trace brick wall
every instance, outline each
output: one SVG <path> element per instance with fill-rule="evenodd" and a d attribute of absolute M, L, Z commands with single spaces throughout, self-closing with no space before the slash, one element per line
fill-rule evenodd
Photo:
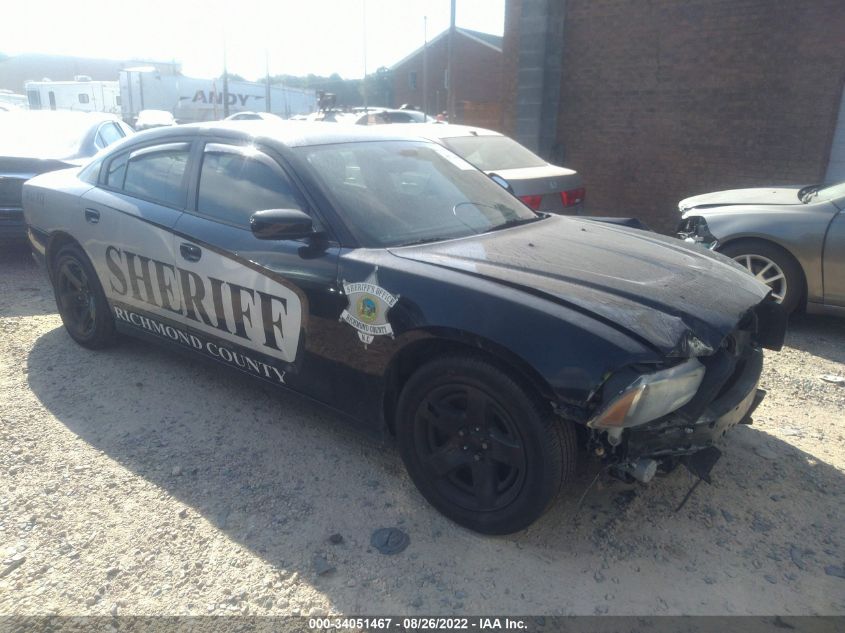
<path fill-rule="evenodd" d="M 505 7 L 505 20 L 503 40 L 503 52 L 501 90 L 501 102 L 502 120 L 499 128 L 502 133 L 511 137 L 515 136 L 519 49 L 520 39 L 520 26 L 519 22 L 522 5 L 521 0 L 507 0 Z"/>
<path fill-rule="evenodd" d="M 681 0 L 566 0 L 563 65 L 557 138 L 563 163 L 584 174 L 590 213 L 639 216 L 658 230 L 671 231 L 677 221 L 677 201 L 688 196 L 724 188 L 818 181 L 823 178 L 845 75 L 845 2 L 839 0 Z M 508 0 L 504 65 L 512 73 L 513 34 L 507 32 L 523 0 Z M 506 118 L 515 109 L 504 100 Z"/>
<path fill-rule="evenodd" d="M 501 104 L 495 101 L 487 102 L 458 101 L 456 105 L 456 114 L 457 118 L 462 124 L 490 129 L 499 130 L 501 123 Z"/>
<path fill-rule="evenodd" d="M 501 75 L 502 53 L 456 32 L 455 39 L 455 54 L 454 83 L 456 90 L 456 110 L 461 111 L 460 101 L 478 104 L 499 103 L 501 95 Z M 429 45 L 427 52 L 428 60 L 428 102 L 424 109 L 432 115 L 447 109 L 447 94 L 444 81 L 448 58 L 447 36 Z M 423 57 L 421 53 L 393 68 L 394 93 L 394 107 L 407 103 L 423 107 Z M 417 79 L 416 89 L 411 87 L 408 76 L 415 71 Z M 501 118 L 497 114 L 493 120 L 497 128 Z M 458 115 L 458 122 L 463 122 Z"/>

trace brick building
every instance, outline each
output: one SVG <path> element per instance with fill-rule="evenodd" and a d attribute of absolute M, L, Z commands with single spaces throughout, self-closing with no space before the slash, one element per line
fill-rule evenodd
<path fill-rule="evenodd" d="M 502 38 L 498 36 L 456 27 L 454 41 L 454 77 L 456 116 L 458 121 L 486 127 L 498 128 L 501 122 Z M 448 59 L 448 45 L 449 31 L 446 30 L 428 42 L 427 47 L 421 47 L 392 66 L 394 105 L 414 104 L 432 115 L 447 110 L 446 72 Z M 427 82 L 426 103 L 423 103 L 423 81 Z M 428 67 L 424 62 L 424 51 Z"/>
<path fill-rule="evenodd" d="M 845 2 L 839 0 L 659 0 L 647 3 L 635 0 L 508 0 L 506 7 L 503 80 L 503 130 L 551 160 L 579 170 L 585 179 L 590 213 L 639 216 L 659 230 L 672 231 L 677 220 L 677 201 L 687 196 L 726 188 L 823 181 L 825 177 L 845 179 L 845 107 L 842 103 L 845 68 Z"/>

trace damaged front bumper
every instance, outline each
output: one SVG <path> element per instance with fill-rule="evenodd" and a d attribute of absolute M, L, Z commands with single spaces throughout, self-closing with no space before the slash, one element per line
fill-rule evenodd
<path fill-rule="evenodd" d="M 763 352 L 753 348 L 725 385 L 720 386 L 717 396 L 699 411 L 695 406 L 689 408 L 685 407 L 676 412 L 653 422 L 629 429 L 625 432 L 619 453 L 625 462 L 635 462 L 644 458 L 659 459 L 693 454 L 711 446 L 725 435 L 729 429 L 738 424 L 750 424 L 752 414 L 766 394 L 758 386 L 763 364 Z"/>
<path fill-rule="evenodd" d="M 778 350 L 782 347 L 786 328 L 786 318 L 780 306 L 765 300 L 748 313 L 733 332 L 725 338 L 713 354 L 696 357 L 706 370 L 694 396 L 682 407 L 650 422 L 601 431 L 594 429 L 589 446 L 596 455 L 604 457 L 613 464 L 615 472 L 642 481 L 650 480 L 659 465 L 671 467 L 680 460 L 688 465 L 693 456 L 718 455 L 719 451 L 712 447 L 736 424 L 752 424 L 752 415 L 766 394 L 759 386 L 763 363 L 763 348 Z M 715 463 L 716 458 L 709 462 L 709 468 Z"/>

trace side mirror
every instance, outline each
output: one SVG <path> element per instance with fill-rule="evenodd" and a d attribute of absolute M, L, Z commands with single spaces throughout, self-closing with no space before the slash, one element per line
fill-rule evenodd
<path fill-rule="evenodd" d="M 254 236 L 259 239 L 272 240 L 294 240 L 312 236 L 314 232 L 313 222 L 310 216 L 298 209 L 272 209 L 254 212 L 250 218 L 250 227 Z"/>
<path fill-rule="evenodd" d="M 514 195 L 514 191 L 512 187 L 508 182 L 508 181 L 499 175 L 491 172 L 487 175 L 491 178 L 490 179 L 513 195 Z"/>

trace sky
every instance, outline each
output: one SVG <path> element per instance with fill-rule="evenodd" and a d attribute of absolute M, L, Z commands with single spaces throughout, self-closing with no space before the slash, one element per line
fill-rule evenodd
<path fill-rule="evenodd" d="M 213 77 L 222 74 L 224 37 L 226 42 L 229 71 L 253 80 L 264 77 L 267 55 L 271 74 L 328 75 L 335 72 L 346 78 L 363 77 L 365 49 L 367 73 L 393 64 L 423 44 L 425 15 L 429 40 L 449 26 L 450 0 L 204 0 L 135 0 L 129 3 L 124 0 L 32 0 L 4 3 L 0 35 L 0 53 L 43 53 L 123 59 L 134 58 L 181 62 L 186 76 Z M 456 24 L 461 27 L 501 35 L 504 27 L 504 0 L 457 0 Z"/>

